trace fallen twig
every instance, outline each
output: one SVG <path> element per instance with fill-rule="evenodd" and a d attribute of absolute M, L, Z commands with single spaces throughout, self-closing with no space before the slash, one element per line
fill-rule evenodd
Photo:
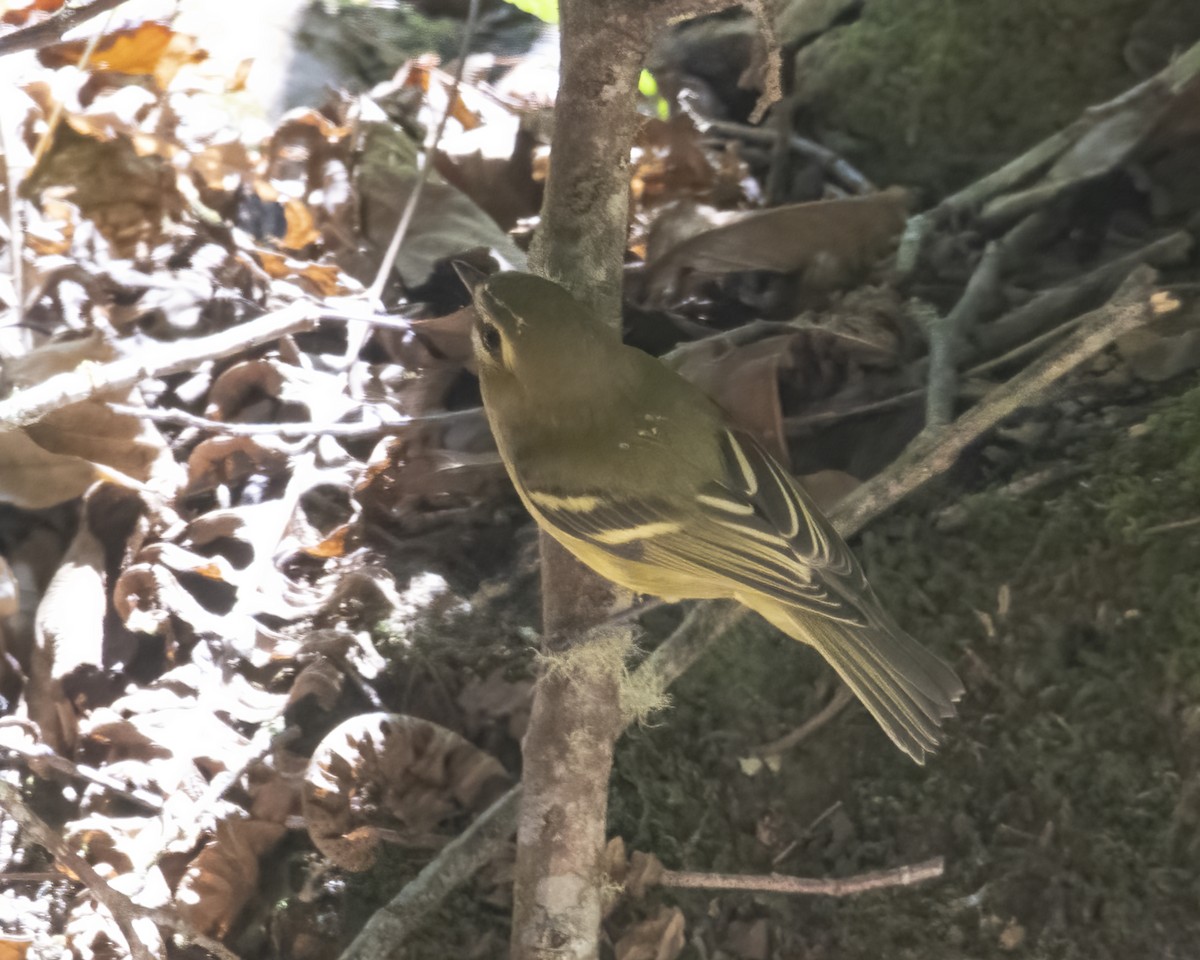
<path fill-rule="evenodd" d="M 1080 319 L 1080 328 L 1054 351 L 1042 357 L 987 396 L 981 403 L 933 437 L 921 435 L 889 469 L 869 480 L 840 502 L 832 514 L 836 527 L 845 534 L 857 530 L 950 467 L 965 448 L 1014 411 L 1033 402 L 1047 388 L 1122 335 L 1180 307 L 1178 301 L 1164 293 L 1151 293 L 1156 274 L 1152 268 L 1142 265 L 1134 270 L 1109 302 Z"/>
<path fill-rule="evenodd" d="M 518 784 L 497 800 L 460 835 L 446 845 L 438 855 L 384 907 L 376 912 L 341 955 L 339 960 L 389 960 L 417 924 L 428 919 L 451 892 L 510 845 L 519 818 L 522 787 Z"/>
<path fill-rule="evenodd" d="M 931 325 L 926 410 L 926 428 L 939 428 L 953 421 L 958 382 L 958 365 L 962 357 L 964 343 L 998 295 L 1003 258 L 1003 247 L 996 242 L 986 248 L 960 299 L 949 313 L 936 319 Z"/>
<path fill-rule="evenodd" d="M 777 756 L 803 742 L 837 716 L 855 697 L 846 685 L 839 685 L 827 704 L 815 714 L 789 733 L 775 740 L 754 749 L 753 754 L 759 757 Z"/>
<path fill-rule="evenodd" d="M 838 897 L 855 895 L 874 890 L 911 885 L 940 877 L 944 874 L 944 858 L 938 857 L 919 863 L 840 878 L 803 878 L 776 874 L 760 875 L 738 875 L 664 870 L 658 884 L 665 887 L 715 890 L 730 890 Z"/>
<path fill-rule="evenodd" d="M 114 888 L 100 876 L 86 859 L 68 848 L 59 835 L 26 804 L 19 789 L 0 779 L 0 807 L 17 822 L 23 831 L 50 853 L 54 860 L 70 871 L 109 912 L 126 940 L 132 956 L 138 960 L 155 960 L 154 955 L 133 930 L 133 920 L 146 918 L 170 929 L 186 940 L 194 943 L 222 960 L 238 960 L 237 956 L 217 941 L 195 930 L 181 918 L 166 910 L 144 907 Z"/>
<path fill-rule="evenodd" d="M 232 423 L 215 420 L 177 409 L 155 409 L 111 402 L 107 405 L 116 412 L 159 423 L 165 423 L 236 436 L 256 436 L 269 435 L 288 440 L 298 440 L 320 435 L 332 436 L 344 439 L 370 439 L 401 432 L 408 427 L 432 422 L 452 422 L 483 417 L 482 406 L 450 411 L 439 411 L 413 416 L 407 416 L 395 421 L 370 423 L 335 423 L 306 421 L 290 423 Z"/>
<path fill-rule="evenodd" d="M 54 752 L 47 745 L 39 744 L 35 747 L 12 743 L 1 743 L 0 751 L 9 751 L 24 759 L 33 773 L 43 778 L 48 770 L 68 777 L 87 781 L 114 795 L 119 796 L 155 814 L 161 813 L 164 805 L 162 798 L 144 789 L 132 787 L 103 771 L 73 761 Z"/>
<path fill-rule="evenodd" d="M 860 171 L 840 154 L 821 144 L 793 133 L 788 136 L 787 143 L 791 150 L 816 162 L 823 170 L 853 193 L 861 195 L 877 192 L 877 187 Z M 701 133 L 712 132 L 723 136 L 767 144 L 775 144 L 779 139 L 779 131 L 770 127 L 761 127 L 729 121 L 705 117 L 685 102 L 682 107 Z"/>
<path fill-rule="evenodd" d="M 1082 165 L 1078 170 L 1031 186 L 1008 197 L 1003 196 L 1047 169 L 1101 124 L 1123 114 L 1131 116 L 1141 114 L 1146 130 L 1150 130 L 1155 107 L 1162 108 L 1200 73 L 1200 43 L 1196 43 L 1157 74 L 1109 101 L 1086 109 L 1073 123 L 1037 144 L 1025 153 L 940 202 L 931 209 L 909 219 L 896 256 L 897 271 L 903 276 L 910 274 L 918 261 L 924 239 L 936 224 L 978 210 L 994 225 L 1031 212 L 1058 196 L 1065 190 L 1105 173 L 1112 166 Z"/>
<path fill-rule="evenodd" d="M 987 357 L 1036 337 L 1049 327 L 1110 296 L 1139 264 L 1162 268 L 1180 263 L 1190 254 L 1194 241 L 1187 231 L 1177 231 L 1101 265 L 1069 283 L 1042 291 L 1027 303 L 987 324 L 978 327 L 969 333 L 965 346 L 971 357 Z"/>
<path fill-rule="evenodd" d="M 311 329 L 318 320 L 317 310 L 312 304 L 300 302 L 236 327 L 205 337 L 142 348 L 137 354 L 104 364 L 85 363 L 73 370 L 52 376 L 43 382 L 16 392 L 0 402 L 0 431 L 30 424 L 60 407 L 90 399 L 104 392 L 128 390 L 142 381 L 192 369 L 202 361 L 220 359 L 289 334 Z"/>
<path fill-rule="evenodd" d="M 77 7 L 67 7 L 45 20 L 0 37 L 0 56 L 23 51 L 39 49 L 58 42 L 66 33 L 95 16 L 113 9 L 125 0 L 91 0 L 91 2 Z"/>

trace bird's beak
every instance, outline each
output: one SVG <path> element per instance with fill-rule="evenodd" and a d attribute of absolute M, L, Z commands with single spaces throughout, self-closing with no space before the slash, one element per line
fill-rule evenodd
<path fill-rule="evenodd" d="M 463 284 L 474 298 L 477 289 L 489 276 L 472 265 L 462 260 L 453 260 L 452 266 Z"/>

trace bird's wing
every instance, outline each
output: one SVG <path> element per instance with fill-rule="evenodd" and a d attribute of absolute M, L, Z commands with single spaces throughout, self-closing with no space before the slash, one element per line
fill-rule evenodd
<path fill-rule="evenodd" d="M 694 503 L 682 510 L 676 500 L 652 497 L 615 497 L 611 492 L 566 496 L 557 491 L 525 490 L 547 523 L 618 558 L 667 567 L 700 580 L 721 579 L 729 583 L 731 593 L 761 593 L 829 619 L 865 627 L 870 620 L 854 600 L 869 597 L 862 572 L 837 532 L 787 473 L 753 438 L 724 429 L 718 437 L 723 474 L 695 493 Z"/>

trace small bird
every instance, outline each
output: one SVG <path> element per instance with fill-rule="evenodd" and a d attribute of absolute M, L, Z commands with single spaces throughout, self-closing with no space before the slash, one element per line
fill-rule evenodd
<path fill-rule="evenodd" d="M 472 337 L 485 409 L 501 456 L 520 498 L 541 528 L 599 574 L 632 591 L 672 599 L 734 598 L 790 636 L 815 648 L 828 661 L 898 747 L 919 763 L 937 746 L 940 721 L 951 716 L 964 688 L 951 668 L 903 632 L 881 606 L 849 548 L 795 480 L 755 439 L 735 428 L 707 395 L 649 354 L 629 346 L 561 285 L 533 275 L 507 271 L 487 277 L 464 264 L 455 264 L 473 296 L 476 315 Z"/>

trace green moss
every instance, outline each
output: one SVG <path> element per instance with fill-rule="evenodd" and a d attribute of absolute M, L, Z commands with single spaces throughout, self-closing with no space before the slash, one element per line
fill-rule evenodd
<path fill-rule="evenodd" d="M 820 126 L 848 137 L 842 146 L 878 181 L 922 184 L 941 191 L 961 185 L 1025 149 L 1076 118 L 1084 107 L 1109 99 L 1135 82 L 1121 52 L 1134 22 L 1148 9 L 1151 0 L 1028 0 L 1024 2 L 994 2 L 990 0 L 873 0 L 857 22 L 829 33 L 800 53 L 796 69 L 797 89 Z"/>
<path fill-rule="evenodd" d="M 1200 516 L 1200 387 L 1169 401 L 1139 430 L 1096 435 L 1081 478 L 1016 499 L 986 492 L 967 498 L 965 527 L 939 534 L 917 506 L 877 523 L 858 547 L 878 592 L 899 621 L 958 667 L 968 688 L 960 719 L 949 724 L 945 748 L 922 770 L 896 752 L 857 704 L 785 759 L 780 773 L 741 775 L 736 758 L 799 723 L 821 704 L 812 680 L 826 672 L 806 650 L 766 631 L 729 639 L 672 691 L 677 706 L 654 727 L 631 733 L 618 750 L 611 825 L 635 847 L 655 852 L 672 868 L 809 875 L 846 874 L 945 854 L 947 878 L 922 887 L 837 901 L 739 897 L 732 901 L 771 916 L 776 954 L 858 957 L 1120 957 L 1188 952 L 1200 931 L 1197 815 L 1200 672 L 1200 526 L 1166 526 Z M 711 895 L 663 895 L 682 903 L 690 918 L 703 917 Z"/>

